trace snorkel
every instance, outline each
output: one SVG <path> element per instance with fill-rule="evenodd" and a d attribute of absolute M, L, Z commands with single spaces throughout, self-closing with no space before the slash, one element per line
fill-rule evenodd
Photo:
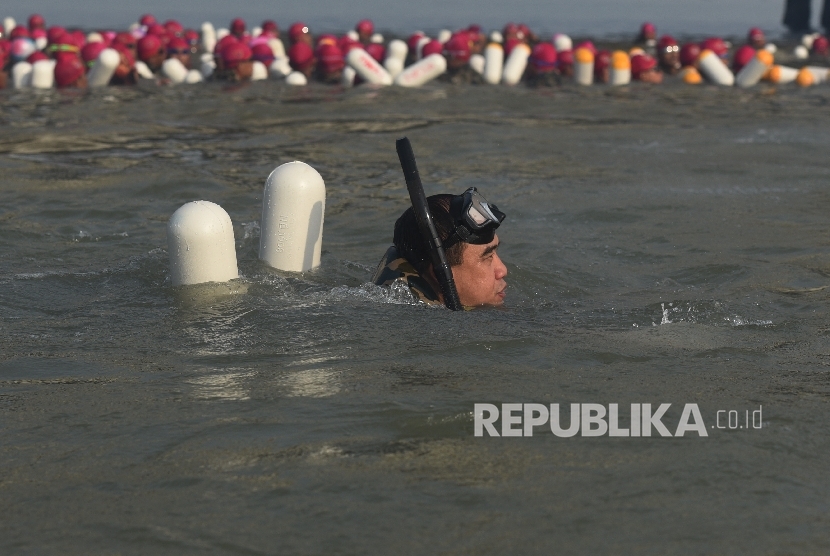
<path fill-rule="evenodd" d="M 445 304 L 451 311 L 463 310 L 456 288 L 452 273 L 440 238 L 437 232 L 432 215 L 429 209 L 410 142 L 407 137 L 396 140 L 396 148 L 404 175 L 407 187 L 420 232 L 429 247 L 434 272 L 440 286 Z"/>

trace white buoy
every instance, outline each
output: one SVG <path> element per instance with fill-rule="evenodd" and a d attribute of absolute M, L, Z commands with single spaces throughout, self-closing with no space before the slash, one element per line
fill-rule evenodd
<path fill-rule="evenodd" d="M 287 57 L 283 42 L 277 38 L 268 38 L 268 44 L 274 54 L 275 58 L 283 58 Z"/>
<path fill-rule="evenodd" d="M 8 36 L 11 32 L 17 25 L 15 20 L 11 17 L 5 17 L 3 21 L 4 33 L 5 36 Z"/>
<path fill-rule="evenodd" d="M 349 88 L 354 86 L 355 79 L 357 75 L 356 71 L 349 66 L 343 67 L 342 73 L 341 82 L 344 87 Z"/>
<path fill-rule="evenodd" d="M 594 72 L 594 54 L 588 48 L 578 48 L 574 54 L 574 79 L 577 84 L 588 86 L 593 84 Z"/>
<path fill-rule="evenodd" d="M 294 86 L 304 86 L 308 84 L 308 81 L 306 77 L 303 73 L 297 71 L 293 71 L 287 75 L 285 79 L 286 84 Z"/>
<path fill-rule="evenodd" d="M 210 54 L 214 51 L 217 40 L 215 28 L 211 22 L 204 22 L 201 26 L 201 31 L 202 39 L 201 37 L 203 51 Z"/>
<path fill-rule="evenodd" d="M 478 74 L 483 75 L 486 63 L 485 57 L 480 54 L 472 54 L 468 62 L 470 67 Z"/>
<path fill-rule="evenodd" d="M 388 56 L 384 62 L 384 67 L 390 75 L 394 81 L 400 74 L 404 69 L 405 63 L 397 58 L 389 58 Z"/>
<path fill-rule="evenodd" d="M 193 84 L 200 83 L 204 81 L 204 79 L 200 71 L 193 69 L 188 71 L 185 81 L 186 84 Z"/>
<path fill-rule="evenodd" d="M 324 181 L 318 172 L 306 163 L 295 161 L 278 166 L 267 178 L 264 189 L 259 258 L 276 269 L 295 272 L 303 272 L 319 266 L 321 251 L 326 192 Z"/>
<path fill-rule="evenodd" d="M 272 63 L 269 68 L 269 74 L 272 79 L 284 79 L 293 71 L 290 65 L 290 60 L 286 57 L 277 57 Z"/>
<path fill-rule="evenodd" d="M 502 82 L 508 85 L 516 85 L 521 79 L 526 68 L 531 51 L 530 47 L 524 43 L 520 43 L 515 46 L 506 60 L 503 71 Z"/>
<path fill-rule="evenodd" d="M 365 50 L 361 48 L 354 48 L 348 54 L 346 58 L 348 65 L 352 67 L 361 78 L 368 83 L 376 85 L 392 85 L 392 79 L 389 73 Z"/>
<path fill-rule="evenodd" d="M 712 51 L 707 49 L 702 51 L 698 60 L 699 70 L 708 80 L 716 84 L 726 86 L 730 86 L 734 85 L 734 75 L 719 57 Z"/>
<path fill-rule="evenodd" d="M 447 66 L 447 62 L 443 55 L 436 53 L 430 55 L 416 63 L 409 66 L 400 73 L 395 80 L 395 84 L 404 87 L 419 87 L 441 75 L 446 72 Z"/>
<path fill-rule="evenodd" d="M 627 52 L 619 50 L 612 53 L 611 60 L 611 64 L 610 77 L 609 81 L 612 86 L 621 86 L 630 84 L 631 80 L 631 65 L 630 58 Z"/>
<path fill-rule="evenodd" d="M 56 60 L 41 60 L 34 63 L 32 71 L 31 82 L 32 87 L 36 89 L 50 89 L 54 87 L 55 82 L 54 71 L 56 64 Z"/>
<path fill-rule="evenodd" d="M 349 39 L 356 42 L 359 42 L 360 38 L 358 33 L 354 30 L 349 30 L 346 34 Z"/>
<path fill-rule="evenodd" d="M 229 35 L 230 33 L 229 29 L 225 28 L 221 28 L 217 30 L 216 29 L 215 36 L 217 42 L 224 38 L 224 37 Z"/>
<path fill-rule="evenodd" d="M 42 36 L 35 39 L 34 39 L 36 50 L 41 51 L 43 51 L 48 45 L 48 38 Z"/>
<path fill-rule="evenodd" d="M 452 36 L 453 32 L 447 29 L 443 29 L 438 32 L 437 39 L 442 45 L 449 41 Z"/>
<path fill-rule="evenodd" d="M 252 70 L 251 81 L 267 80 L 269 75 L 268 68 L 262 62 L 258 61 L 254 61 L 252 65 Z"/>
<path fill-rule="evenodd" d="M 769 52 L 763 49 L 758 51 L 754 57 L 739 71 L 735 77 L 735 83 L 740 87 L 751 87 L 758 83 L 771 68 L 774 61 L 773 55 Z"/>
<path fill-rule="evenodd" d="M 24 61 L 22 62 L 17 62 L 11 69 L 13 85 L 15 89 L 22 89 L 31 87 L 33 67 L 30 63 Z"/>
<path fill-rule="evenodd" d="M 489 41 L 495 43 L 502 44 L 504 41 L 502 33 L 496 30 L 495 30 L 490 33 L 489 37 Z"/>
<path fill-rule="evenodd" d="M 170 261 L 171 278 L 173 286 L 188 285 L 210 282 L 225 282 L 239 277 L 232 222 L 226 211 L 217 204 L 207 201 L 195 201 L 184 204 L 172 215 L 167 226 L 168 249 Z"/>
<path fill-rule="evenodd" d="M 137 60 L 134 67 L 139 77 L 146 79 L 154 79 L 155 77 L 154 73 L 150 69 L 144 61 Z"/>
<path fill-rule="evenodd" d="M 188 70 L 180 60 L 176 58 L 170 58 L 162 62 L 161 73 L 169 79 L 172 84 L 180 84 L 185 82 L 188 74 Z"/>
<path fill-rule="evenodd" d="M 776 53 L 778 49 L 776 45 L 773 43 L 767 43 L 764 47 L 764 49 L 772 54 Z"/>
<path fill-rule="evenodd" d="M 796 58 L 803 60 L 809 58 L 809 52 L 808 48 L 802 45 L 797 45 L 794 50 L 793 53 Z"/>
<path fill-rule="evenodd" d="M 423 58 L 423 50 L 424 46 L 425 46 L 431 42 L 430 38 L 426 36 L 422 36 L 416 43 L 416 48 L 415 55 L 417 61 Z"/>
<path fill-rule="evenodd" d="M 814 42 L 818 35 L 816 34 L 806 34 L 802 36 L 801 45 L 804 46 L 807 50 L 811 49 Z"/>
<path fill-rule="evenodd" d="M 830 68 L 824 67 L 808 66 L 801 68 L 795 80 L 801 87 L 806 87 L 819 84 L 827 81 L 828 77 L 830 74 Z"/>
<path fill-rule="evenodd" d="M 103 43 L 104 42 L 104 38 L 103 37 L 100 33 L 96 32 L 90 32 L 87 36 L 86 40 L 88 44 L 89 43 L 95 43 L 99 42 Z"/>
<path fill-rule="evenodd" d="M 383 35 L 379 33 L 374 33 L 370 38 L 370 42 L 376 44 L 382 44 L 386 41 L 385 40 Z"/>
<path fill-rule="evenodd" d="M 393 79 L 397 77 L 405 67 L 405 62 L 408 51 L 408 46 L 404 41 L 397 39 L 391 41 L 387 47 L 386 58 L 384 61 L 384 67 Z"/>
<path fill-rule="evenodd" d="M 256 26 L 252 28 L 250 36 L 254 38 L 259 37 L 262 33 L 262 27 L 258 26 Z"/>
<path fill-rule="evenodd" d="M 91 69 L 87 75 L 88 87 L 102 87 L 108 85 L 115 71 L 120 64 L 121 60 L 121 56 L 116 50 L 107 48 L 101 51 L 98 57 L 93 63 Z"/>
<path fill-rule="evenodd" d="M 216 68 L 216 63 L 212 54 L 203 54 L 201 59 L 200 72 L 204 79 L 209 79 L 214 72 Z"/>
<path fill-rule="evenodd" d="M 778 84 L 785 84 L 794 82 L 797 78 L 799 71 L 798 69 L 786 66 L 778 65 L 774 65 L 770 70 L 766 77 L 770 82 Z"/>
<path fill-rule="evenodd" d="M 499 42 L 490 42 L 485 49 L 484 54 L 485 60 L 485 64 L 483 76 L 485 81 L 490 84 L 499 84 L 503 73 L 504 59 L 504 50 L 502 46 Z"/>
<path fill-rule="evenodd" d="M 555 47 L 558 52 L 569 51 L 573 50 L 573 44 L 572 40 L 568 35 L 562 34 L 555 34 L 552 41 Z"/>

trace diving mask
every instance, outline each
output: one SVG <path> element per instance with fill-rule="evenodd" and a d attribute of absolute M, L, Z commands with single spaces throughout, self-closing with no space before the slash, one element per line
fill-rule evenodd
<path fill-rule="evenodd" d="M 507 216 L 494 205 L 488 203 L 484 197 L 478 193 L 476 187 L 471 187 L 462 194 L 454 197 L 450 205 L 450 215 L 453 219 L 454 230 L 444 243 L 445 248 L 459 241 L 472 244 L 486 244 L 492 241 L 496 230 L 504 219 Z"/>

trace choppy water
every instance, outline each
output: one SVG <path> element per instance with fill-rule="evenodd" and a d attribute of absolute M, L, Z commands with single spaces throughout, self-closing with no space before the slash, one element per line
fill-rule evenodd
<path fill-rule="evenodd" d="M 647 87 L 537 90 L 434 86 L 419 90 L 294 90 L 265 82 L 244 88 L 111 89 L 86 95 L 2 93 L 0 110 L 0 550 L 5 553 L 310 553 L 823 554 L 830 549 L 828 306 L 830 271 L 828 90 Z M 416 306 L 366 283 L 391 238 L 392 225 L 408 201 L 393 145 L 404 134 L 412 140 L 429 194 L 475 186 L 507 213 L 500 251 L 509 269 L 508 308 L 459 314 Z M 532 438 L 474 438 L 472 410 L 474 403 L 671 403 L 674 423 L 684 403 L 698 403 L 709 427 L 718 409 L 763 410 L 763 430 L 712 431 L 708 438 L 559 438 L 539 432 Z M 262 185 L 274 166 L 297 158 L 317 167 L 327 182 L 323 267 L 300 277 L 272 271 L 256 261 Z M 183 203 L 200 198 L 220 203 L 234 220 L 242 279 L 228 286 L 171 289 L 166 254 L 165 220 Z"/>

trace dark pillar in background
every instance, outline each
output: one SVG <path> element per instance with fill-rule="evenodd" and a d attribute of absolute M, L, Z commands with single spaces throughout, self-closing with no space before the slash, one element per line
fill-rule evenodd
<path fill-rule="evenodd" d="M 810 30 L 811 0 L 786 0 L 783 24 L 793 33 L 805 32 Z M 823 15 L 827 13 L 827 0 L 826 0 L 824 13 Z"/>
<path fill-rule="evenodd" d="M 830 32 L 830 0 L 825 0 L 823 7 L 821 18 L 821 25 L 825 30 L 826 32 Z"/>

